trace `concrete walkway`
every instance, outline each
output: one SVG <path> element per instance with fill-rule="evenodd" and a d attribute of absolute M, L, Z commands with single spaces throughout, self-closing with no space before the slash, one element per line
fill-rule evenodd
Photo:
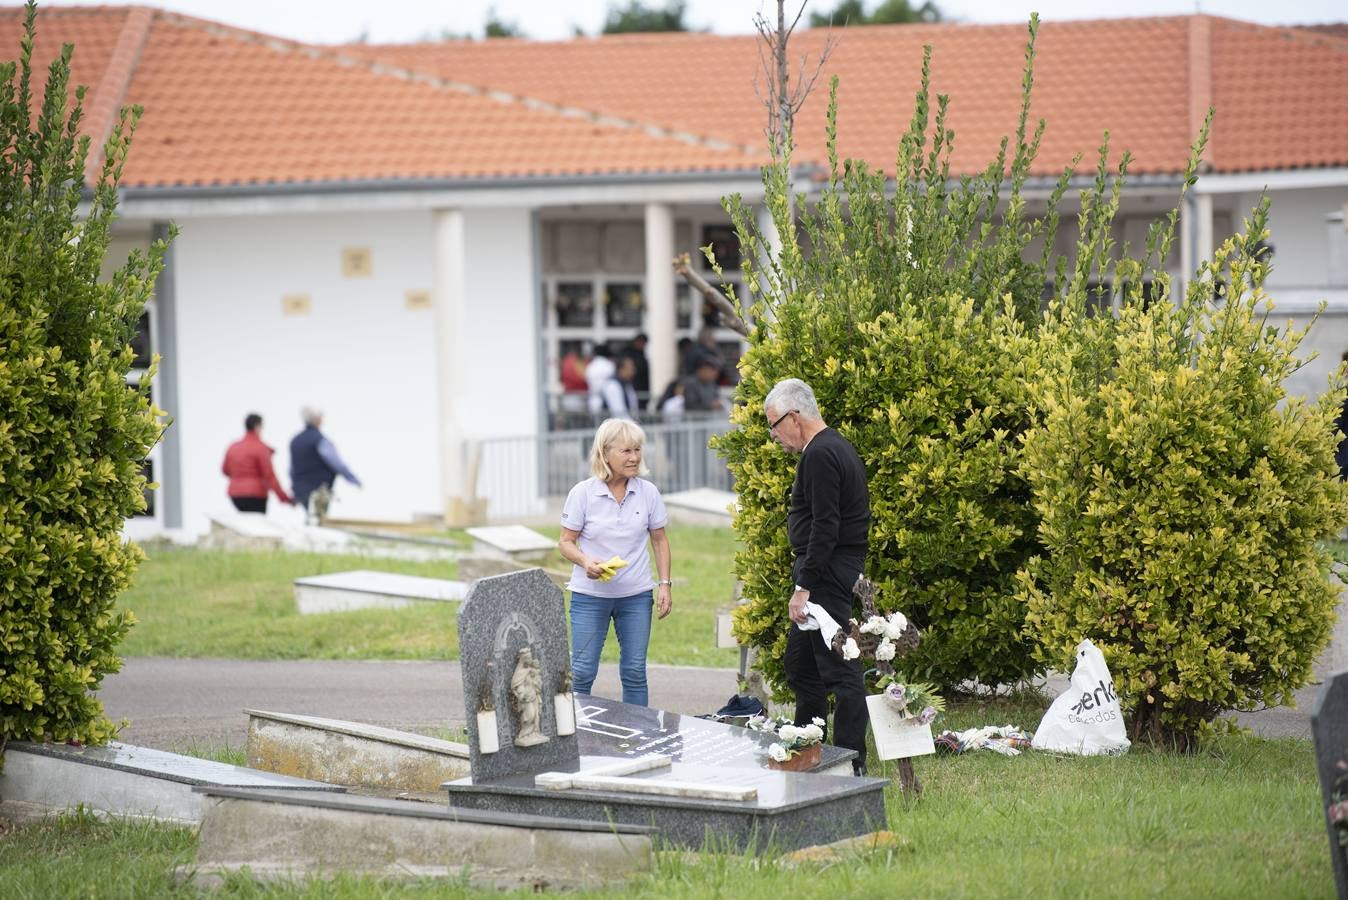
<path fill-rule="evenodd" d="M 118 736 L 122 742 L 168 750 L 225 745 L 240 748 L 247 742 L 247 708 L 350 720 L 406 730 L 460 727 L 465 721 L 460 668 L 458 662 L 382 661 L 264 661 L 213 659 L 127 658 L 122 671 L 105 679 L 100 697 L 111 720 L 130 719 L 132 724 Z M 648 668 L 651 705 L 673 712 L 692 714 L 715 713 L 736 691 L 736 670 L 653 665 Z M 606 697 L 621 697 L 616 664 L 603 665 L 593 692 Z"/>
<path fill-rule="evenodd" d="M 406 730 L 422 730 L 461 726 L 465 719 L 458 662 L 378 661 L 263 661 L 207 659 L 130 658 L 121 672 L 106 679 L 100 695 L 109 718 L 132 720 L 119 737 L 123 742 L 167 750 L 225 746 L 242 748 L 247 740 L 246 708 L 351 720 Z M 668 711 L 689 714 L 715 713 L 736 691 L 735 670 L 653 665 L 649 667 L 650 704 Z M 1320 687 L 1312 684 L 1298 693 L 1298 708 L 1283 708 L 1239 716 L 1241 723 L 1266 736 L 1310 737 L 1309 712 Z M 594 693 L 609 697 L 621 697 L 616 665 L 603 665 Z M 1065 686 L 1066 678 L 1054 678 L 1047 689 L 1051 697 Z M 1016 723 L 1032 730 L 1038 722 Z"/>

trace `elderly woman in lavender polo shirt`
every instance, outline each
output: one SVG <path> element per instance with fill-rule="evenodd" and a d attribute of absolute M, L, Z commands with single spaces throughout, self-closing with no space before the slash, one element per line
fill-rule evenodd
<path fill-rule="evenodd" d="M 667 513 L 657 488 L 641 476 L 649 473 L 641 459 L 645 433 L 632 420 L 608 419 L 597 428 L 590 459 L 592 477 L 572 487 L 563 510 L 559 550 L 574 566 L 569 586 L 571 593 L 572 668 L 575 693 L 589 694 L 598 670 L 600 657 L 612 620 L 620 648 L 620 674 L 624 704 L 647 705 L 646 659 L 653 611 L 662 619 L 671 612 L 671 555 L 666 531 Z M 628 562 L 610 580 L 601 582 L 602 564 L 616 555 Z M 658 580 L 652 577 L 648 543 L 653 550 Z"/>

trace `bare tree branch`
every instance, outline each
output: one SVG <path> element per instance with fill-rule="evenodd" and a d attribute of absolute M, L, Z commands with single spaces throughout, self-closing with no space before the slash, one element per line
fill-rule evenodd
<path fill-rule="evenodd" d="M 802 108 L 838 42 L 837 38 L 831 35 L 827 39 L 812 73 L 807 76 L 808 56 L 801 55 L 799 72 L 793 87 L 790 77 L 787 48 L 791 37 L 799 23 L 805 8 L 803 3 L 788 28 L 785 13 L 785 0 L 778 0 L 777 22 L 774 28 L 761 14 L 755 17 L 754 24 L 761 40 L 758 46 L 760 69 L 755 75 L 754 84 L 755 93 L 768 110 L 768 124 L 766 132 L 774 155 L 790 151 L 785 145 L 786 138 L 790 133 L 795 114 Z M 767 97 L 763 95 L 758 82 L 759 74 L 766 75 Z"/>
<path fill-rule="evenodd" d="M 722 292 L 708 282 L 693 269 L 690 253 L 684 253 L 674 258 L 673 263 L 676 273 L 682 276 L 688 284 L 699 292 L 715 306 L 720 314 L 722 325 L 747 338 L 749 334 L 749 327 L 740 316 L 736 307 Z"/>

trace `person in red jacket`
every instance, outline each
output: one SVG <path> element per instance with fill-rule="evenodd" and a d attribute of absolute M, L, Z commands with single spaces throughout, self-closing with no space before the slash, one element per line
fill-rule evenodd
<path fill-rule="evenodd" d="M 274 450 L 261 441 L 262 417 L 252 412 L 244 420 L 246 432 L 242 439 L 230 445 L 225 455 L 221 471 L 229 478 L 228 493 L 238 511 L 266 513 L 269 491 L 274 491 L 282 503 L 293 504 L 293 499 L 283 488 L 275 475 L 271 461 Z"/>

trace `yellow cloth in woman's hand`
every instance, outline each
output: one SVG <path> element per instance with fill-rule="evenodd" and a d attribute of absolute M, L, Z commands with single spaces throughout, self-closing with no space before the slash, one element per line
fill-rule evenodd
<path fill-rule="evenodd" d="M 602 582 L 609 582 L 616 574 L 617 570 L 629 565 L 626 561 L 616 555 L 600 565 L 603 573 L 598 579 Z"/>

